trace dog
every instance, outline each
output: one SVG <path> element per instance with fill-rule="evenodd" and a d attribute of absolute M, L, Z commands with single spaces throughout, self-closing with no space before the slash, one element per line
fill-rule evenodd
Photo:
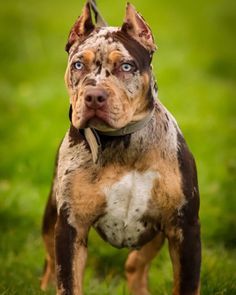
<path fill-rule="evenodd" d="M 88 235 L 90 228 L 94 227 L 103 239 L 116 248 L 128 247 L 131 251 L 125 264 L 125 270 L 129 293 L 135 295 L 149 295 L 147 280 L 149 264 L 159 251 L 165 239 L 168 240 L 170 256 L 173 266 L 173 295 L 193 295 L 200 294 L 201 247 L 199 213 L 199 194 L 195 161 L 174 118 L 157 97 L 157 88 L 151 65 L 152 57 L 156 47 L 151 30 L 143 18 L 131 4 L 127 3 L 125 19 L 121 27 L 108 27 L 98 13 L 93 2 L 92 7 L 99 21 L 94 25 L 92 18 L 91 3 L 86 2 L 81 15 L 71 29 L 66 47 L 69 56 L 65 77 L 65 82 L 70 96 L 70 115 L 71 125 L 62 142 L 58 152 L 54 178 L 50 195 L 46 208 L 43 221 L 43 237 L 47 252 L 45 268 L 40 288 L 45 289 L 49 281 L 55 277 L 58 295 L 83 295 L 82 284 L 87 255 Z"/>

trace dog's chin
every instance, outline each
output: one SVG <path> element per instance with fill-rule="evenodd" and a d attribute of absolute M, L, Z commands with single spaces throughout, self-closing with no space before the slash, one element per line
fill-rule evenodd
<path fill-rule="evenodd" d="M 93 128 L 99 131 L 103 132 L 112 131 L 116 129 L 115 127 L 110 124 L 107 120 L 102 119 L 98 117 L 94 117 L 89 120 L 88 121 L 86 125 L 87 125 L 87 127 Z"/>
<path fill-rule="evenodd" d="M 116 129 L 109 121 L 110 121 L 108 116 L 106 115 L 108 114 L 98 114 L 93 111 L 91 111 L 83 114 L 83 115 L 79 121 L 77 127 L 80 129 L 90 128 L 94 128 L 100 131 L 110 131 Z"/>
<path fill-rule="evenodd" d="M 97 111 L 97 112 L 85 112 L 80 121 L 80 129 L 89 128 L 93 128 L 99 131 L 104 132 L 112 131 L 120 129 L 127 125 L 129 123 L 118 121 L 120 120 L 115 120 L 115 118 L 111 118 L 108 114 L 107 112 L 102 112 Z"/>

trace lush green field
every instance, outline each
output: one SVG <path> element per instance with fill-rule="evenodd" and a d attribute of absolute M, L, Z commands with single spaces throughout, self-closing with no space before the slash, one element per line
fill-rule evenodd
<path fill-rule="evenodd" d="M 67 58 L 64 47 L 70 27 L 79 13 L 82 6 L 82 1 L 54 1 L 12 0 L 1 3 L 0 20 L 0 174 L 0 294 L 43 294 L 39 289 L 39 280 L 43 266 L 44 252 L 40 234 L 41 219 L 51 180 L 55 152 L 62 136 L 68 127 L 68 97 L 64 86 L 63 77 Z M 153 29 L 159 49 L 154 58 L 154 66 L 158 81 L 160 99 L 176 117 L 197 160 L 201 198 L 201 214 L 203 249 L 202 276 L 202 294 L 236 295 L 236 155 L 236 109 L 235 96 L 236 56 L 235 52 L 236 2 L 232 0 L 178 1 L 134 0 L 133 3 L 146 19 Z M 88 295 L 127 294 L 123 271 L 123 267 L 127 250 L 117 250 L 106 244 L 92 231 L 89 243 L 89 258 L 85 281 L 85 290 Z M 150 286 L 153 294 L 170 294 L 172 281 L 171 266 L 166 245 L 159 256 L 153 263 L 150 274 Z M 110 1 L 98 0 L 99 6 L 110 25 L 120 25 L 123 19 L 125 1 L 116 0 Z M 54 294 L 53 289 L 46 294 Z"/>

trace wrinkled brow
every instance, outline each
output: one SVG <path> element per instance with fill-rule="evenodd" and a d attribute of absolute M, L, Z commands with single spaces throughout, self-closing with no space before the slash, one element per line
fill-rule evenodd
<path fill-rule="evenodd" d="M 111 52 L 110 53 L 108 56 L 108 61 L 114 64 L 118 62 L 122 59 L 124 59 L 124 58 L 123 54 L 119 51 L 116 50 Z"/>
<path fill-rule="evenodd" d="M 83 62 L 90 64 L 91 63 L 95 60 L 95 53 L 91 50 L 88 50 L 81 52 L 73 56 L 73 61 L 78 60 L 82 61 Z"/>

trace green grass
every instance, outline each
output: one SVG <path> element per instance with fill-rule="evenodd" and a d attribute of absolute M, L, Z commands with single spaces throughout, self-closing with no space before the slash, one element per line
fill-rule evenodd
<path fill-rule="evenodd" d="M 69 30 L 81 9 L 83 3 L 73 0 L 69 1 L 34 1 L 30 0 L 20 1 L 12 0 L 1 3 L 0 16 L 0 157 L 0 294 L 43 294 L 39 289 L 39 278 L 42 271 L 44 252 L 40 234 L 41 219 L 51 180 L 55 152 L 62 136 L 68 127 L 68 96 L 64 86 L 63 77 L 67 59 L 64 47 Z M 195 156 L 197 162 L 201 195 L 201 218 L 203 247 L 202 276 L 202 294 L 209 295 L 236 294 L 236 150 L 236 106 L 235 99 L 236 57 L 235 50 L 236 4 L 235 0 L 175 1 L 134 0 L 133 3 L 148 21 L 153 29 L 159 49 L 155 56 L 153 63 L 158 80 L 160 99 L 176 117 Z M 92 231 L 89 241 L 89 258 L 85 280 L 86 294 L 128 294 L 124 281 L 123 266 L 128 250 L 117 250 L 106 244 Z M 150 285 L 153 294 L 170 294 L 172 282 L 171 266 L 168 255 L 167 246 L 153 263 L 150 274 Z M 99 6 L 110 25 L 118 25 L 122 23 L 125 2 L 116 0 L 109 4 L 109 1 L 99 0 Z M 55 294 L 52 288 L 46 294 Z"/>

